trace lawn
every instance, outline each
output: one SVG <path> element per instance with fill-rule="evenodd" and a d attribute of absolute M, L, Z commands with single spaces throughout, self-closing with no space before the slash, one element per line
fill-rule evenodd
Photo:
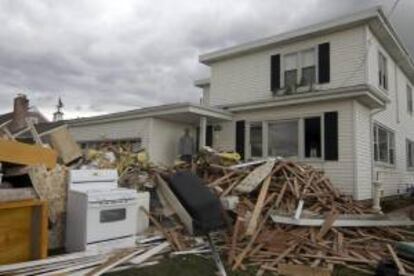
<path fill-rule="evenodd" d="M 105 275 L 116 276 L 189 276 L 208 276 L 215 275 L 216 270 L 213 261 L 209 258 L 205 258 L 193 255 L 189 255 L 184 257 L 183 256 L 162 260 L 159 264 L 152 266 L 136 269 L 131 269 L 123 271 L 105 274 Z M 345 276 L 349 275 L 356 276 L 366 276 L 367 274 L 341 267 L 335 269 L 333 276 Z M 250 270 L 233 272 L 229 269 L 227 269 L 228 276 L 252 276 L 256 275 L 256 268 L 250 268 Z M 264 275 L 273 275 L 275 274 L 268 273 Z"/>

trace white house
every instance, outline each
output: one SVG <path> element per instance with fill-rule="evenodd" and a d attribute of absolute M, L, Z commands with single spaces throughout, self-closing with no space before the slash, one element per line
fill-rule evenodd
<path fill-rule="evenodd" d="M 176 104 L 148 108 L 70 121 L 69 126 L 76 139 L 84 143 L 99 140 L 139 139 L 148 150 L 153 162 L 166 164 L 171 163 L 177 156 L 177 141 L 184 127 L 193 127 L 195 134 L 198 127 L 200 145 L 211 145 L 217 149 L 238 151 L 245 160 L 275 156 L 280 156 L 309 163 L 322 169 L 343 192 L 353 195 L 357 199 L 371 199 L 374 180 L 382 182 L 385 196 L 400 193 L 414 184 L 414 125 L 412 91 L 414 80 L 414 63 L 395 31 L 381 9 L 377 7 L 341 18 L 286 33 L 201 55 L 199 61 L 210 68 L 210 78 L 196 81 L 195 85 L 203 90 L 202 105 Z"/>
<path fill-rule="evenodd" d="M 279 156 L 307 162 L 324 170 L 342 191 L 351 194 L 357 199 L 366 199 L 371 197 L 373 181 L 380 180 L 383 184 L 385 195 L 398 194 L 414 184 L 414 125 L 412 91 L 414 80 L 414 63 L 381 8 L 377 7 L 348 16 L 290 32 L 201 55 L 199 61 L 210 67 L 211 75 L 209 79 L 196 81 L 195 85 L 203 89 L 203 104 L 233 113 L 233 120 L 220 123 L 213 135 L 213 147 L 221 149 L 234 149 L 243 154 L 246 159 Z"/>

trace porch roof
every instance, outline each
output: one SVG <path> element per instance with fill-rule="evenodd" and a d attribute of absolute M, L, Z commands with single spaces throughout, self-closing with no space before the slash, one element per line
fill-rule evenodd
<path fill-rule="evenodd" d="M 233 115 L 229 112 L 219 108 L 215 108 L 191 103 L 175 103 L 170 104 L 148 107 L 126 111 L 90 117 L 76 119 L 65 121 L 68 125 L 73 126 L 90 125 L 95 124 L 112 122 L 136 119 L 151 118 L 156 118 L 179 122 L 192 124 L 199 123 L 199 119 L 202 117 L 206 117 L 210 122 L 225 121 L 232 120 Z"/>
<path fill-rule="evenodd" d="M 383 108 L 386 104 L 390 102 L 388 95 L 376 88 L 370 85 L 357 85 L 355 86 L 351 86 L 332 89 L 309 92 L 298 93 L 287 95 L 276 96 L 271 100 L 232 104 L 220 106 L 231 112 L 236 112 L 245 110 L 249 110 L 273 107 L 294 105 L 307 103 L 327 101 L 332 100 L 353 99 L 357 100 L 366 106 L 372 109 Z"/>

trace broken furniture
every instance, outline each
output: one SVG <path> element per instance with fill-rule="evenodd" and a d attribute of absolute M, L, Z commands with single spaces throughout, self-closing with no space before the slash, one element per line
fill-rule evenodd
<path fill-rule="evenodd" d="M 70 178 L 67 208 L 66 247 L 67 251 L 72 252 L 85 250 L 93 245 L 96 246 L 114 245 L 121 246 L 133 246 L 135 242 L 135 236 L 137 227 L 138 209 L 140 205 L 148 208 L 147 201 L 140 202 L 136 190 L 123 188 L 118 188 L 118 175 L 116 170 L 70 170 Z"/>
<path fill-rule="evenodd" d="M 168 201 L 172 208 L 176 210 L 177 214 L 185 225 L 188 232 L 192 235 L 205 235 L 211 247 L 213 258 L 221 275 L 227 275 L 218 253 L 211 238 L 210 233 L 223 229 L 225 225 L 224 218 L 224 211 L 218 198 L 212 193 L 198 176 L 188 171 L 181 171 L 173 175 L 168 179 L 168 183 L 164 181 L 161 177 L 157 178 L 165 197 Z"/>
<path fill-rule="evenodd" d="M 6 264 L 46 258 L 48 246 L 48 232 L 47 203 L 44 201 L 31 199 L 33 200 L 27 200 L 4 202 L 0 202 L 0 264 Z"/>

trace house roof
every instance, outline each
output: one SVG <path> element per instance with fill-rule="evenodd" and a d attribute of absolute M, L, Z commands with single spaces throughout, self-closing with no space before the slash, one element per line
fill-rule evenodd
<path fill-rule="evenodd" d="M 209 65 L 217 61 L 249 53 L 258 51 L 285 44 L 303 40 L 318 35 L 322 35 L 343 30 L 364 24 L 368 24 L 373 32 L 395 60 L 400 64 L 402 68 L 414 83 L 414 63 L 408 51 L 403 44 L 380 6 L 375 7 L 338 18 L 277 35 L 245 43 L 201 55 L 198 60 L 202 63 Z"/>
<path fill-rule="evenodd" d="M 70 126 L 88 125 L 111 122 L 134 119 L 149 118 L 151 117 L 192 123 L 196 119 L 202 116 L 217 120 L 232 120 L 232 115 L 230 112 L 217 108 L 199 105 L 191 103 L 174 103 L 165 105 L 153 106 L 121 112 L 112 113 L 103 115 L 81 118 L 64 121 Z"/>

